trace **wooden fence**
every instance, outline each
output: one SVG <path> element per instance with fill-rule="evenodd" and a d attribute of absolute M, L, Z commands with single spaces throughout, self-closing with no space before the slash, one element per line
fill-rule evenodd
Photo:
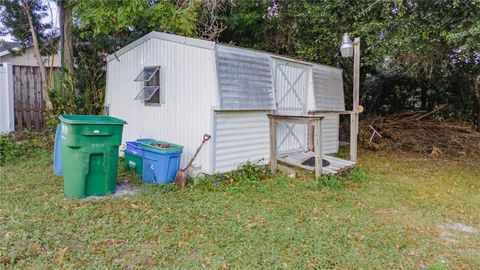
<path fill-rule="evenodd" d="M 26 66 L 13 66 L 13 81 L 14 99 L 15 121 L 15 129 L 18 130 L 28 129 L 40 131 L 45 127 L 45 100 L 42 91 L 41 75 L 38 67 Z"/>

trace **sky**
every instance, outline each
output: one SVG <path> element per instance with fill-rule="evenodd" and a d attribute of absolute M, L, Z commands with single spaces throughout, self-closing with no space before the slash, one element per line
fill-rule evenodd
<path fill-rule="evenodd" d="M 50 0 L 42 0 L 47 6 L 48 10 L 47 11 L 49 14 L 50 15 L 42 19 L 42 22 L 46 22 L 45 23 L 49 22 L 53 22 L 53 23 L 57 28 L 59 24 L 58 15 L 58 9 L 56 3 L 56 1 Z M 9 35 L 5 36 L 0 36 L 0 39 L 8 41 L 13 41 L 13 37 Z"/>

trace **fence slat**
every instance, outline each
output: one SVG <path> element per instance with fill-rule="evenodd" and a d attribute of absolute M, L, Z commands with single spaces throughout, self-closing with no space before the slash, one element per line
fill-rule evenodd
<path fill-rule="evenodd" d="M 15 103 L 15 112 L 17 120 L 17 130 L 22 130 L 23 128 L 23 111 L 22 102 L 21 102 L 17 99 Z"/>
<path fill-rule="evenodd" d="M 32 120 L 31 117 L 31 108 L 30 103 L 28 100 L 25 104 L 25 119 L 26 127 L 27 129 L 31 129 Z"/>
<path fill-rule="evenodd" d="M 14 106 L 16 121 L 16 129 L 21 130 L 24 128 L 33 128 L 38 131 L 42 130 L 46 123 L 45 117 L 46 117 L 45 101 L 42 90 L 41 76 L 38 67 L 24 66 L 13 66 L 14 101 Z M 55 68 L 56 71 L 59 68 Z"/>
<path fill-rule="evenodd" d="M 40 126 L 41 110 L 38 102 L 35 100 L 33 108 L 33 112 L 35 128 L 36 131 L 40 131 Z"/>
<path fill-rule="evenodd" d="M 39 115 L 40 124 L 43 128 L 44 124 L 43 117 L 43 113 L 41 107 L 42 102 L 43 104 L 42 86 L 41 81 L 41 76 L 38 68 L 33 70 L 35 71 L 35 82 L 36 98 L 36 102 L 38 102 L 39 112 L 41 112 L 37 115 Z"/>
<path fill-rule="evenodd" d="M 19 99 L 20 97 L 20 89 L 21 87 L 19 78 L 20 74 L 18 66 L 14 66 L 12 67 L 13 73 L 14 94 L 14 99 L 15 105 L 14 103 L 15 117 L 15 125 L 19 130 L 23 129 L 22 116 L 21 111 L 20 113 L 21 104 Z"/>
<path fill-rule="evenodd" d="M 26 116 L 27 114 L 25 110 L 26 110 L 26 105 L 27 93 L 26 89 L 27 87 L 26 82 L 27 78 L 26 73 L 26 68 L 21 66 L 19 68 L 19 76 L 18 78 L 20 82 L 20 100 L 22 104 L 22 109 L 23 126 L 24 128 L 28 128 L 27 120 Z"/>
<path fill-rule="evenodd" d="M 30 118 L 29 121 L 28 125 L 30 125 L 30 129 L 33 125 L 34 117 L 33 105 L 35 101 L 35 88 L 34 90 L 35 85 L 34 80 L 35 82 L 33 71 L 33 67 L 25 67 L 26 73 L 27 74 L 26 81 L 27 88 L 26 89 L 26 93 L 27 97 L 26 101 L 27 107 L 31 110 L 26 112 L 27 116 Z"/>

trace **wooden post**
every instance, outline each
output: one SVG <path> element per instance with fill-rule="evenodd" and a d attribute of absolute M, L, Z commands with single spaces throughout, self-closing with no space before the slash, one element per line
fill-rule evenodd
<path fill-rule="evenodd" d="M 276 125 L 275 120 L 273 117 L 269 117 L 270 135 L 270 169 L 272 173 L 275 173 L 277 169 L 277 161 L 276 142 Z"/>
<path fill-rule="evenodd" d="M 359 116 L 358 112 L 359 100 L 360 73 L 360 38 L 355 38 L 353 43 L 354 49 L 354 61 L 353 84 L 353 113 L 350 118 L 350 160 L 357 163 L 357 146 L 358 134 Z"/>
<path fill-rule="evenodd" d="M 315 133 L 314 137 L 314 141 L 315 161 L 315 178 L 317 179 L 321 176 L 322 172 L 323 158 L 322 143 L 321 141 L 322 127 L 320 118 L 319 120 L 315 120 L 314 125 L 314 133 Z"/>

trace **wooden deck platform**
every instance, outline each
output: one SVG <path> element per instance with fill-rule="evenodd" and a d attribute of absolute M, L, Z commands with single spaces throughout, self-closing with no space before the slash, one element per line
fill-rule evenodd
<path fill-rule="evenodd" d="M 312 152 L 306 151 L 304 152 L 297 152 L 285 154 L 279 154 L 277 159 L 281 162 L 308 170 L 313 171 L 315 170 L 315 167 L 304 165 L 301 164 L 308 159 L 316 155 Z M 355 164 L 355 162 L 327 155 L 323 155 L 323 159 L 331 163 L 329 166 L 323 167 L 323 174 L 336 174 L 346 169 L 353 167 Z"/>

